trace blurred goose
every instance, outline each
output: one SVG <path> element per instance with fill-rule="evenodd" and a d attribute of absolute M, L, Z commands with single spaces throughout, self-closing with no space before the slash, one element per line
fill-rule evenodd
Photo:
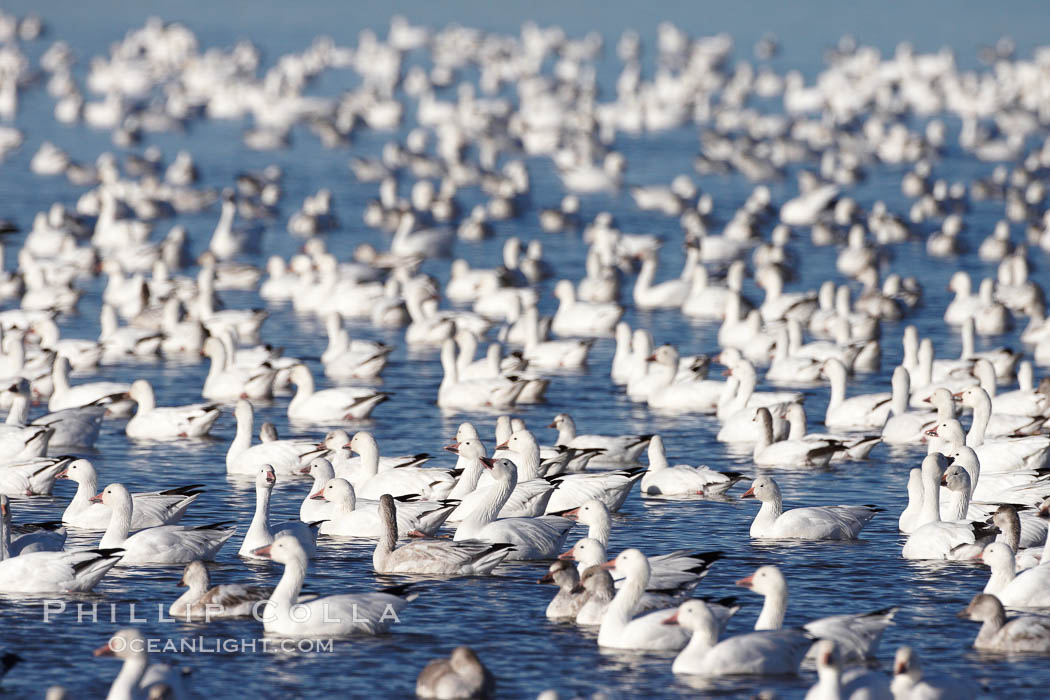
<path fill-rule="evenodd" d="M 495 695 L 496 680 L 492 674 L 484 665 L 473 650 L 465 646 L 459 646 L 454 649 L 448 658 L 440 658 L 428 663 L 417 677 L 415 691 L 417 697 L 426 699 L 467 698 L 475 698 L 479 700 L 487 700 Z"/>
<path fill-rule="evenodd" d="M 826 700 L 846 698 L 890 700 L 896 700 L 890 689 L 890 679 L 878 672 L 860 668 L 852 668 L 844 671 L 838 644 L 834 640 L 822 639 L 814 646 L 819 681 L 808 690 L 805 700 Z"/>
<path fill-rule="evenodd" d="M 560 303 L 552 322 L 552 330 L 557 334 L 563 336 L 598 336 L 610 334 L 623 313 L 623 309 L 616 303 L 597 304 L 577 300 L 572 284 L 566 280 L 560 280 L 555 287 L 554 294 Z"/>
<path fill-rule="evenodd" d="M 117 631 L 106 644 L 94 650 L 95 657 L 114 657 L 123 660 L 122 668 L 110 687 L 107 698 L 154 698 L 158 690 L 162 694 L 158 697 L 179 699 L 189 697 L 182 680 L 182 670 L 165 664 L 149 664 L 149 651 L 150 646 L 147 640 L 138 629 L 126 628 Z"/>
<path fill-rule="evenodd" d="M 109 415 L 121 417 L 129 415 L 135 405 L 127 396 L 131 385 L 114 382 L 92 382 L 71 386 L 68 379 L 69 365 L 65 358 L 57 357 L 54 363 L 53 376 L 54 390 L 48 402 L 48 410 L 54 412 L 69 408 L 83 407 L 107 399 L 111 400 L 106 405 Z"/>
<path fill-rule="evenodd" d="M 894 676 L 890 686 L 894 696 L 899 699 L 926 698 L 933 700 L 971 700 L 977 697 L 978 691 L 973 682 L 966 682 L 953 678 L 930 677 L 923 670 L 917 653 L 908 646 L 902 646 L 896 651 L 893 668 Z"/>

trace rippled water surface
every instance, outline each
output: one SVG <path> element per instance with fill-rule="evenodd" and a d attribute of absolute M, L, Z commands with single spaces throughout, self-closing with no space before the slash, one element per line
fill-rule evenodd
<path fill-rule="evenodd" d="M 782 566 L 792 587 L 787 625 L 829 614 L 902 607 L 881 648 L 884 669 L 900 643 L 916 647 L 928 668 L 981 680 L 995 697 L 1041 697 L 1050 681 L 1046 659 L 984 658 L 969 648 L 977 627 L 954 616 L 983 585 L 988 570 L 976 565 L 903 562 L 896 528 L 909 467 L 917 466 L 921 450 L 892 451 L 880 445 L 867 460 L 819 473 L 777 473 L 788 504 L 877 503 L 885 509 L 854 543 L 760 544 L 747 537 L 754 502 L 643 502 L 634 493 L 615 520 L 611 549 L 638 546 L 650 554 L 685 547 L 726 553 L 699 588 L 704 595 L 739 595 L 744 606 L 729 628 L 734 634 L 752 626 L 762 601 L 731 584 L 763 563 Z M 602 691 L 616 697 L 696 696 L 698 689 L 669 672 L 672 655 L 599 652 L 593 634 L 546 621 L 543 612 L 554 590 L 534 584 L 543 567 L 527 564 L 501 568 L 495 577 L 427 582 L 390 635 L 336 643 L 330 653 L 234 653 L 165 655 L 168 660 L 193 668 L 192 685 L 200 697 L 410 696 L 420 667 L 457 644 L 471 644 L 499 679 L 501 697 L 529 697 L 551 686 L 569 694 Z M 847 30 L 887 51 L 904 38 L 926 50 L 952 44 L 962 65 L 975 65 L 976 46 L 1012 31 L 1023 53 L 1043 37 L 1049 13 L 1039 2 L 983 17 L 979 3 L 938 3 L 920 10 L 872 3 L 846 12 L 833 3 L 817 3 L 812 15 L 799 16 L 775 3 L 757 3 L 762 12 L 655 4 L 663 14 L 629 6 L 597 9 L 574 3 L 455 3 L 413 3 L 404 10 L 413 20 L 439 26 L 451 21 L 514 32 L 522 20 L 563 21 L 573 34 L 595 28 L 606 36 L 605 86 L 613 59 L 608 46 L 626 26 L 636 26 L 650 44 L 657 19 L 674 17 L 695 34 L 727 30 L 737 38 L 737 55 L 749 58 L 752 42 L 769 29 L 778 32 L 786 48 L 774 63 L 779 70 L 795 65 L 812 77 L 823 50 Z M 39 697 L 49 683 L 63 683 L 81 697 L 103 696 L 119 665 L 90 655 L 116 628 L 128 625 L 132 602 L 147 634 L 163 639 L 256 640 L 262 627 L 253 621 L 226 621 L 203 626 L 158 621 L 157 607 L 177 597 L 180 569 L 117 570 L 81 602 L 101 604 L 98 623 L 76 621 L 75 602 L 46 625 L 38 601 L 0 599 L 3 644 L 27 659 L 2 682 L 4 697 Z M 189 3 L 166 7 L 114 2 L 45 6 L 22 2 L 7 8 L 20 13 L 31 7 L 45 15 L 51 34 L 25 48 L 35 60 L 53 37 L 66 39 L 80 58 L 77 76 L 82 80 L 87 59 L 153 13 L 187 22 L 205 46 L 228 46 L 241 37 L 262 45 L 267 62 L 325 32 L 346 45 L 366 26 L 384 27 L 391 10 L 332 1 L 294 12 L 277 3 Z M 332 189 L 342 228 L 328 235 L 329 248 L 343 259 L 362 240 L 384 245 L 383 235 L 362 225 L 362 208 L 377 187 L 356 182 L 345 165 L 350 155 L 375 155 L 392 135 L 356 129 L 349 148 L 327 152 L 303 126 L 294 129 L 290 149 L 260 155 L 241 146 L 242 123 L 193 123 L 185 133 L 148 135 L 140 148 L 156 143 L 169 158 L 180 148 L 192 149 L 206 186 L 228 186 L 236 172 L 278 162 L 285 171 L 281 216 L 263 236 L 263 254 L 289 256 L 301 244 L 286 233 L 283 224 L 305 196 L 323 185 Z M 583 433 L 661 433 L 672 459 L 755 473 L 747 455 L 735 455 L 713 439 L 718 427 L 712 417 L 658 417 L 627 400 L 607 377 L 614 344 L 603 339 L 594 347 L 587 371 L 555 377 L 546 404 L 518 411 L 544 442 L 555 438 L 544 426 L 560 411 L 572 412 Z M 107 422 L 92 458 L 105 482 L 120 480 L 136 491 L 203 482 L 209 490 L 190 510 L 187 523 L 237 519 L 244 534 L 255 504 L 252 488 L 225 476 L 224 455 L 235 425 L 227 411 L 208 440 L 161 445 L 128 443 L 120 421 Z M 386 454 L 432 452 L 439 467 L 453 461 L 442 449 L 465 416 L 444 414 L 433 405 L 441 372 L 435 352 L 406 352 L 399 334 L 361 326 L 353 334 L 398 344 L 382 385 L 394 398 L 378 408 L 370 425 Z M 33 176 L 26 166 L 42 140 L 53 140 L 78 160 L 92 160 L 110 145 L 109 134 L 52 122 L 52 99 L 39 87 L 25 93 L 16 125 L 26 133 L 26 144 L 0 166 L 0 215 L 29 228 L 34 214 L 57 200 L 72 206 L 81 191 L 61 179 Z M 580 237 L 540 233 L 535 211 L 558 201 L 564 192 L 548 160 L 529 159 L 532 207 L 517 220 L 498 223 L 492 241 L 457 244 L 456 255 L 483 266 L 496 264 L 506 236 L 541 237 L 559 276 L 577 279 L 584 273 Z M 959 265 L 982 277 L 995 271 L 972 257 L 923 266 L 924 246 L 917 241 L 891 247 L 894 270 L 923 278 L 926 303 L 910 321 L 934 339 L 939 356 L 957 356 L 960 342 L 940 321 L 949 273 Z M 665 183 L 678 173 L 691 173 L 698 142 L 693 128 L 639 138 L 621 136 L 614 145 L 628 158 L 628 183 Z M 372 573 L 370 546 L 324 541 L 308 575 L 307 590 L 323 594 L 371 590 L 392 582 Z M 197 401 L 207 367 L 159 363 L 101 368 L 96 378 L 152 381 L 162 405 Z M 307 361 L 317 377 L 325 338 L 319 322 L 273 305 L 262 338 Z M 686 323 L 678 312 L 641 313 L 629 308 L 625 320 L 651 329 L 658 342 L 675 342 L 684 353 L 716 351 L 716 326 Z M 583 198 L 584 219 L 612 210 L 624 231 L 657 233 L 678 240 L 676 220 L 639 212 L 627 196 L 596 195 Z M 239 533 L 219 555 L 212 581 L 275 584 L 281 567 L 238 559 Z M 901 169 L 879 166 L 852 193 L 864 207 L 881 198 L 899 213 L 908 209 L 899 187 Z M 797 678 L 721 682 L 699 691 L 736 697 L 771 687 L 786 697 L 801 697 L 816 676 L 808 669 Z M 716 200 L 715 217 L 724 222 L 752 190 L 741 177 L 693 177 Z M 96 337 L 102 279 L 87 283 L 79 314 L 61 321 L 64 336 Z M 882 371 L 851 383 L 849 392 L 883 390 L 900 355 L 901 325 L 885 323 Z M 834 248 L 811 249 L 806 235 L 791 244 L 805 262 L 794 287 L 813 288 L 834 265 Z M 57 519 L 74 486 L 60 481 L 53 497 L 16 502 L 19 520 Z M 294 518 L 310 482 L 283 478 L 274 493 L 273 518 Z M 257 409 L 257 422 L 271 420 L 283 435 L 321 435 L 324 429 L 288 425 L 285 396 Z M 992 169 L 951 151 L 934 170 L 953 181 L 987 175 Z M 975 205 L 963 236 L 974 248 L 1001 213 L 1001 202 Z M 180 219 L 190 232 L 194 254 L 204 249 L 218 214 L 213 210 Z M 335 95 L 353 78 L 350 71 L 331 71 L 311 91 Z M 824 414 L 826 388 L 806 390 L 811 423 Z M 662 274 L 678 274 L 682 250 L 668 244 L 662 254 Z M 776 204 L 795 194 L 795 179 L 771 184 Z M 229 307 L 257 306 L 254 294 L 222 293 Z M 427 262 L 425 271 L 447 280 L 448 261 Z M 480 432 L 490 439 L 494 416 L 474 416 Z M 542 285 L 541 311 L 553 310 L 550 283 Z M 1031 256 L 1034 274 L 1045 275 L 1045 254 Z M 466 212 L 479 198 L 475 190 L 459 195 Z M 71 545 L 92 544 L 94 539 L 71 533 Z M 749 280 L 747 294 L 762 298 Z"/>

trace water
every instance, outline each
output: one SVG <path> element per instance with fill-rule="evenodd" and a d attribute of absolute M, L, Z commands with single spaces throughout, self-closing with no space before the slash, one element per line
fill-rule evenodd
<path fill-rule="evenodd" d="M 902 607 L 880 648 L 884 669 L 900 643 L 916 647 L 928 670 L 977 679 L 996 697 L 1035 697 L 1049 680 L 1045 659 L 1004 659 L 976 654 L 970 646 L 977 627 L 954 616 L 983 585 L 988 570 L 976 565 L 905 562 L 895 520 L 904 505 L 904 483 L 922 451 L 879 448 L 867 460 L 817 474 L 776 472 L 788 505 L 876 502 L 886 509 L 854 543 L 761 544 L 746 536 L 755 503 L 678 502 L 649 504 L 633 495 L 615 521 L 611 550 L 637 545 L 650 554 L 685 547 L 726 552 L 699 589 L 704 595 L 739 595 L 744 607 L 729 628 L 733 634 L 751 627 L 761 599 L 731 584 L 765 563 L 784 569 L 791 589 L 787 625 L 829 614 Z M 492 578 L 427 581 L 391 635 L 335 643 L 331 652 L 165 653 L 166 660 L 193 668 L 192 685 L 201 697 L 365 695 L 410 697 L 419 668 L 458 644 L 472 645 L 499 679 L 500 697 L 530 697 L 549 687 L 567 694 L 602 691 L 616 697 L 693 697 L 698 689 L 670 673 L 671 655 L 600 652 L 591 633 L 547 622 L 542 615 L 554 589 L 535 585 L 544 568 L 527 564 L 503 568 Z M 602 7 L 540 1 L 523 8 L 486 3 L 409 3 L 409 18 L 434 26 L 456 21 L 492 30 L 515 31 L 523 19 L 562 23 L 573 36 L 595 28 L 607 38 L 602 79 L 611 77 L 611 44 L 623 28 L 636 27 L 650 46 L 657 20 L 671 18 L 693 34 L 727 31 L 736 38 L 737 56 L 749 57 L 752 43 L 769 30 L 779 34 L 784 48 L 772 65 L 799 68 L 812 77 L 824 51 L 848 30 L 887 53 L 901 39 L 927 51 L 951 44 L 961 65 L 974 68 L 976 48 L 1010 32 L 1024 53 L 1043 39 L 1047 8 L 1030 3 L 991 16 L 979 3 L 867 4 L 810 3 L 809 13 L 778 3 L 756 3 L 755 12 L 667 3 Z M 116 570 L 97 589 L 45 623 L 40 602 L 3 597 L 4 649 L 15 649 L 27 660 L 3 680 L 4 697 L 38 697 L 49 683 L 62 683 L 82 697 L 103 696 L 119 665 L 90 655 L 114 630 L 132 622 L 157 639 L 247 642 L 261 638 L 258 622 L 226 621 L 204 626 L 160 621 L 156 609 L 177 597 L 180 568 Z M 303 13 L 265 2 L 153 4 L 112 2 L 101 6 L 8 2 L 8 12 L 42 11 L 54 38 L 68 40 L 81 60 L 76 75 L 82 80 L 87 59 L 153 14 L 187 22 L 206 48 L 249 37 L 263 47 L 268 62 L 326 32 L 345 45 L 364 27 L 385 28 L 390 9 L 322 1 Z M 241 146 L 239 122 L 193 123 L 186 133 L 147 135 L 141 147 L 156 143 L 169 158 L 182 146 L 193 150 L 205 186 L 224 187 L 240 171 L 278 162 L 285 172 L 281 217 L 266 230 L 262 250 L 287 257 L 301 244 L 284 232 L 284 223 L 306 195 L 325 185 L 333 190 L 341 228 L 328 236 L 329 248 L 342 258 L 360 241 L 384 244 L 383 236 L 360 223 L 363 206 L 376 187 L 356 182 L 345 166 L 349 155 L 375 155 L 392 135 L 356 130 L 351 148 L 326 152 L 304 127 L 294 129 L 290 150 L 260 154 Z M 748 458 L 714 441 L 717 423 L 706 417 L 659 417 L 631 403 L 607 380 L 613 342 L 601 339 L 593 350 L 587 371 L 555 377 L 546 404 L 517 411 L 545 442 L 555 435 L 542 427 L 558 412 L 570 411 L 584 433 L 661 433 L 672 460 L 756 473 Z M 136 491 L 203 482 L 209 490 L 192 508 L 187 523 L 237 519 L 245 531 L 255 504 L 250 485 L 225 477 L 224 455 L 235 425 L 227 412 L 207 440 L 160 445 L 128 443 L 119 421 L 107 422 L 92 459 L 105 482 L 120 480 Z M 438 467 L 452 462 L 441 450 L 465 416 L 445 414 L 433 405 L 440 373 L 435 352 L 406 352 L 400 334 L 359 326 L 352 333 L 400 345 L 384 375 L 394 400 L 379 407 L 370 425 L 386 455 L 430 451 Z M 27 142 L 0 167 L 0 214 L 28 228 L 34 214 L 57 200 L 72 206 L 81 191 L 60 179 L 29 175 L 27 162 L 43 140 L 52 140 L 82 162 L 113 148 L 106 133 L 53 123 L 51 98 L 38 88 L 24 92 L 17 122 Z M 495 225 L 497 236 L 483 243 L 457 243 L 456 254 L 477 265 L 494 265 L 506 236 L 543 237 L 547 259 L 556 261 L 558 276 L 577 279 L 584 273 L 578 236 L 540 234 L 535 209 L 558 202 L 562 188 L 548 161 L 529 159 L 534 210 Z M 923 265 L 923 243 L 917 241 L 891 247 L 894 270 L 923 277 L 926 304 L 909 320 L 934 339 L 939 356 L 957 355 L 960 341 L 940 321 L 948 275 L 958 265 L 980 278 L 995 271 L 970 255 L 949 264 Z M 694 129 L 684 128 L 649 138 L 620 137 L 615 146 L 627 156 L 629 184 L 667 182 L 677 173 L 689 173 L 697 145 Z M 371 546 L 325 541 L 307 579 L 307 590 L 323 594 L 372 590 L 395 581 L 371 573 Z M 101 368 L 93 377 L 126 381 L 143 376 L 154 384 L 161 405 L 195 402 L 207 368 L 159 363 Z M 317 378 L 325 338 L 320 323 L 272 305 L 263 338 L 308 361 Z M 658 342 L 674 342 L 685 353 L 715 351 L 715 325 L 685 323 L 677 312 L 639 313 L 630 308 L 625 320 L 651 329 Z M 585 196 L 583 218 L 609 209 L 626 231 L 679 236 L 674 220 L 638 212 L 628 197 Z M 212 580 L 273 585 L 281 567 L 236 558 L 239 534 L 220 552 Z M 882 198 L 894 212 L 906 212 L 897 168 L 874 168 L 852 194 L 865 207 Z M 734 697 L 774 688 L 785 697 L 801 697 L 815 677 L 808 669 L 797 678 L 725 681 L 699 690 Z M 724 221 L 744 200 L 752 186 L 739 177 L 693 177 L 716 200 L 715 215 Z M 851 383 L 849 393 L 883 390 L 900 355 L 901 324 L 885 323 L 882 371 Z M 79 315 L 61 321 L 64 336 L 95 338 L 102 281 L 88 282 Z M 19 520 L 56 519 L 73 491 L 70 482 L 59 482 L 54 498 L 19 499 L 14 506 Z M 791 245 L 807 262 L 793 288 L 812 288 L 834 261 L 834 249 L 811 249 L 804 235 Z M 273 519 L 295 518 L 309 482 L 282 478 L 274 492 Z M 998 203 L 977 203 L 962 236 L 973 250 L 1002 212 Z M 989 175 L 991 168 L 951 151 L 934 169 L 952 181 Z M 320 435 L 324 429 L 288 426 L 284 397 L 257 407 L 257 421 L 272 420 L 283 435 Z M 214 210 L 179 219 L 189 230 L 194 254 L 203 250 L 218 214 Z M 353 74 L 333 70 L 314 90 L 335 95 Z M 662 252 L 661 276 L 678 273 L 682 251 L 670 244 Z M 826 389 L 806 391 L 811 424 L 824 414 Z M 221 298 L 235 308 L 258 305 L 253 294 L 224 293 Z M 794 194 L 794 176 L 771 186 L 777 204 Z M 77 620 L 77 603 L 100 604 L 97 622 Z M 494 416 L 471 416 L 483 436 L 490 439 Z M 447 262 L 429 262 L 424 270 L 447 280 Z M 542 285 L 541 311 L 552 311 L 551 283 Z M 459 195 L 465 212 L 478 200 L 476 191 Z M 35 61 L 47 43 L 39 40 L 25 49 Z M 1043 253 L 1032 252 L 1034 275 L 1047 264 Z M 90 545 L 96 540 L 71 532 L 71 545 Z M 993 344 L 1017 344 L 1011 335 Z M 749 281 L 748 295 L 761 298 Z"/>

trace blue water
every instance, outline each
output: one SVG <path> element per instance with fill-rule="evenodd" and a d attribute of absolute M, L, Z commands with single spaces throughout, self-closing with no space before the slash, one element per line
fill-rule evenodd
<path fill-rule="evenodd" d="M 901 643 L 917 648 L 927 669 L 980 680 L 996 698 L 1042 696 L 1050 678 L 1045 659 L 1005 659 L 980 656 L 969 647 L 977 628 L 954 616 L 983 585 L 988 571 L 976 565 L 903 562 L 895 518 L 904 505 L 904 483 L 922 451 L 892 451 L 880 445 L 868 460 L 819 473 L 776 473 L 788 504 L 877 503 L 886 509 L 854 543 L 760 544 L 746 536 L 754 502 L 643 503 L 635 494 L 616 518 L 611 549 L 638 546 L 650 554 L 683 547 L 726 552 L 699 589 L 704 595 L 740 595 L 744 607 L 730 626 L 731 634 L 750 628 L 762 601 L 731 584 L 764 563 L 782 566 L 792 587 L 787 624 L 800 624 L 825 614 L 902 607 L 882 643 L 883 668 Z M 410 696 L 420 667 L 458 644 L 470 644 L 498 677 L 501 697 L 530 697 L 549 687 L 567 694 L 600 692 L 623 698 L 694 696 L 697 689 L 670 673 L 671 655 L 600 652 L 591 633 L 547 622 L 542 613 L 554 590 L 534 584 L 543 567 L 517 564 L 489 578 L 427 581 L 391 635 L 336 643 L 330 653 L 164 654 L 166 660 L 193 668 L 192 685 L 200 697 Z M 1023 55 L 1043 40 L 1049 12 L 1041 3 L 1017 3 L 1008 11 L 973 2 L 893 3 L 807 3 L 805 10 L 777 2 L 616 4 L 540 2 L 519 6 L 484 2 L 408 3 L 401 8 L 413 21 L 438 26 L 453 22 L 513 33 L 525 19 L 561 23 L 572 36 L 596 29 L 607 39 L 601 76 L 610 87 L 613 46 L 622 28 L 636 27 L 650 47 L 657 21 L 671 18 L 692 34 L 727 32 L 735 38 L 738 57 L 749 59 L 753 41 L 772 30 L 784 46 L 772 65 L 816 74 L 824 52 L 846 31 L 888 53 L 903 39 L 926 51 L 952 45 L 962 66 L 976 67 L 976 49 L 1009 32 Z M 74 605 L 45 624 L 40 603 L 6 597 L 0 603 L 4 648 L 16 650 L 27 660 L 3 680 L 4 697 L 39 697 L 50 683 L 63 683 L 79 697 L 102 697 L 119 665 L 90 655 L 115 629 L 128 625 L 132 603 L 147 635 L 162 639 L 257 640 L 262 626 L 252 621 L 191 625 L 159 621 L 156 607 L 177 597 L 180 569 L 116 570 L 84 602 L 116 607 L 115 622 L 103 606 L 97 623 L 78 623 Z M 306 46 L 319 33 L 349 45 L 362 28 L 384 29 L 392 11 L 386 5 L 327 1 L 297 11 L 273 2 L 5 4 L 8 12 L 42 12 L 50 33 L 24 49 L 35 61 L 53 38 L 69 41 L 80 60 L 75 74 L 82 80 L 87 60 L 152 14 L 187 23 L 207 48 L 249 38 L 264 49 L 264 61 Z M 327 236 L 330 249 L 343 259 L 362 240 L 384 245 L 384 236 L 361 224 L 362 208 L 376 186 L 356 182 L 345 165 L 349 155 L 375 155 L 392 134 L 355 130 L 352 147 L 326 152 L 306 128 L 296 127 L 289 150 L 258 154 L 241 145 L 242 123 L 201 122 L 178 134 L 147 134 L 135 153 L 154 143 L 170 158 L 180 147 L 192 149 L 206 186 L 229 186 L 235 173 L 277 162 L 285 170 L 281 216 L 265 231 L 262 254 L 244 260 L 261 264 L 267 254 L 289 255 L 301 245 L 284 231 L 284 223 L 306 195 L 323 186 L 331 188 L 342 227 Z M 628 401 L 607 379 L 613 343 L 601 339 L 593 350 L 587 371 L 555 377 L 546 404 L 518 411 L 543 441 L 555 436 L 543 428 L 557 412 L 570 411 L 585 433 L 660 432 L 673 460 L 755 473 L 747 455 L 734 455 L 713 439 L 718 426 L 711 417 L 659 417 Z M 244 532 L 254 507 L 254 490 L 225 476 L 224 455 L 235 426 L 228 413 L 218 421 L 211 440 L 161 445 L 130 444 L 120 422 L 108 422 L 91 458 L 105 482 L 120 480 L 136 491 L 203 482 L 209 490 L 191 509 L 187 523 L 237 518 Z M 441 370 L 432 352 L 405 352 L 399 332 L 381 332 L 362 324 L 353 334 L 398 344 L 382 384 L 395 398 L 377 409 L 370 425 L 386 454 L 430 451 L 437 466 L 452 463 L 441 451 L 464 416 L 444 414 L 433 405 Z M 30 175 L 27 162 L 43 140 L 51 140 L 82 162 L 113 148 L 107 133 L 52 122 L 52 99 L 39 87 L 23 92 L 17 123 L 27 142 L 0 166 L 0 215 L 28 228 L 35 213 L 59 200 L 72 207 L 81 191 L 61 179 Z M 534 208 L 513 221 L 497 222 L 494 240 L 457 244 L 456 255 L 479 265 L 495 265 L 506 236 L 541 237 L 559 277 L 578 279 L 584 272 L 578 236 L 541 234 L 535 211 L 558 201 L 564 192 L 548 161 L 528 158 Z M 983 278 L 995 270 L 970 255 L 948 264 L 924 265 L 922 241 L 890 247 L 895 271 L 922 276 L 926 303 L 908 320 L 933 337 L 939 356 L 957 356 L 960 342 L 940 323 L 950 271 L 960 266 Z M 692 172 L 696 130 L 684 128 L 652 137 L 620 137 L 614 146 L 628 158 L 628 183 L 668 182 L 675 174 Z M 322 594 L 372 590 L 392 582 L 371 572 L 371 547 L 325 540 L 307 578 L 308 590 Z M 95 377 L 128 381 L 142 376 L 152 382 L 162 405 L 196 401 L 206 368 L 156 364 L 103 367 Z M 716 351 L 715 325 L 685 323 L 678 312 L 639 313 L 629 308 L 625 320 L 651 329 L 658 342 L 675 342 L 683 353 Z M 273 306 L 262 337 L 294 356 L 317 358 L 326 342 L 319 322 Z M 675 220 L 638 212 L 627 196 L 595 195 L 583 199 L 583 219 L 608 209 L 626 231 L 679 236 Z M 215 582 L 275 584 L 281 567 L 238 559 L 239 535 L 221 553 L 211 573 Z M 894 212 L 907 212 L 896 168 L 875 168 L 851 193 L 864 208 L 882 198 Z M 811 670 L 797 678 L 729 681 L 700 689 L 706 693 L 740 697 L 768 687 L 787 697 L 800 697 L 815 678 Z M 715 195 L 715 218 L 727 219 L 753 188 L 740 177 L 693 177 L 702 189 Z M 883 390 L 900 355 L 901 324 L 884 323 L 882 372 L 852 382 L 849 392 Z M 805 262 L 794 288 L 814 287 L 832 266 L 836 250 L 811 248 L 805 235 L 791 245 Z M 102 280 L 87 283 L 79 315 L 62 320 L 63 335 L 95 338 Z M 19 520 L 58 518 L 74 485 L 60 481 L 53 498 L 20 499 L 14 506 Z M 973 251 L 1000 215 L 1000 203 L 977 203 L 962 236 Z M 273 518 L 294 518 L 309 482 L 282 479 L 275 492 Z M 989 175 L 992 167 L 950 152 L 934 169 L 951 181 Z M 283 436 L 323 433 L 287 425 L 285 397 L 257 408 L 257 421 L 272 420 Z M 189 229 L 194 254 L 204 249 L 218 214 L 213 210 L 178 220 Z M 349 71 L 331 71 L 311 90 L 334 95 L 354 77 Z M 806 406 L 812 424 L 825 412 L 826 389 L 807 390 Z M 662 252 L 662 275 L 677 274 L 682 258 L 677 244 Z M 795 193 L 794 176 L 771 185 L 777 205 Z M 230 307 L 259 305 L 253 294 L 222 294 Z M 493 416 L 472 417 L 483 436 L 491 436 Z M 425 271 L 447 280 L 447 262 L 428 262 Z M 542 285 L 541 311 L 553 310 L 549 283 Z M 458 195 L 464 211 L 480 200 L 476 191 Z M 1034 275 L 1046 266 L 1045 253 L 1032 252 Z M 71 533 L 71 545 L 91 545 L 95 540 Z M 1004 336 L 993 344 L 1016 344 L 1016 338 Z M 10 241 L 9 261 L 22 237 Z"/>

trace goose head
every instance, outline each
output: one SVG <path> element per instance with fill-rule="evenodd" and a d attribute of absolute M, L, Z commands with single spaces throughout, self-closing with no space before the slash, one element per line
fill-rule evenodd
<path fill-rule="evenodd" d="M 294 562 L 299 564 L 301 568 L 306 568 L 307 556 L 298 539 L 291 535 L 282 535 L 277 537 L 273 543 L 257 549 L 253 551 L 253 555 L 264 558 L 268 558 L 275 562 L 287 565 Z"/>
<path fill-rule="evenodd" d="M 779 499 L 780 495 L 780 489 L 774 478 L 764 476 L 758 478 L 753 481 L 751 486 L 740 498 L 755 498 L 763 502 L 773 501 Z"/>
<path fill-rule="evenodd" d="M 118 658 L 124 660 L 131 658 L 145 658 L 147 654 L 147 647 L 146 640 L 136 628 L 126 628 L 120 630 L 104 645 L 94 650 L 94 656 L 99 657 L 105 656 Z"/>
<path fill-rule="evenodd" d="M 332 478 L 325 484 L 323 488 L 311 496 L 312 499 L 319 500 L 325 500 L 337 504 L 349 504 L 350 510 L 354 510 L 356 503 L 356 497 L 354 489 L 351 483 L 344 479 L 340 478 Z"/>
<path fill-rule="evenodd" d="M 758 568 L 752 575 L 736 581 L 735 585 L 746 588 L 763 596 L 776 596 L 784 594 L 787 590 L 787 582 L 779 568 L 771 565 L 767 565 Z"/>
<path fill-rule="evenodd" d="M 186 565 L 181 578 L 177 585 L 181 587 L 186 587 L 199 590 L 207 589 L 209 584 L 209 574 L 203 562 L 196 560 Z"/>
<path fill-rule="evenodd" d="M 267 464 L 260 467 L 257 473 L 256 480 L 256 487 L 268 490 L 270 490 L 276 485 L 276 475 L 273 466 Z"/>
<path fill-rule="evenodd" d="M 114 483 L 105 487 L 102 492 L 92 498 L 91 502 L 99 502 L 109 507 L 113 510 L 124 509 L 130 510 L 132 506 L 132 498 L 126 487 L 119 483 Z"/>
<path fill-rule="evenodd" d="M 457 442 L 461 442 L 467 439 L 477 439 L 479 435 L 474 425 L 469 422 L 462 422 L 457 430 L 455 438 Z"/>
<path fill-rule="evenodd" d="M 574 588 L 573 592 L 579 592 L 586 591 L 593 596 L 600 595 L 606 598 L 610 598 L 614 593 L 614 583 L 613 578 L 609 571 L 599 566 L 590 566 L 585 569 L 580 577 L 579 581 L 578 588 Z"/>
<path fill-rule="evenodd" d="M 608 508 L 602 500 L 594 499 L 590 499 L 578 507 L 565 512 L 561 515 L 565 517 L 576 520 L 580 523 L 587 526 L 604 524 L 609 522 L 610 517 Z"/>
<path fill-rule="evenodd" d="M 958 613 L 958 617 L 973 621 L 982 622 L 998 618 L 1005 619 L 1005 611 L 1002 604 L 996 596 L 982 593 L 976 595 L 970 602 L 964 610 Z"/>
<path fill-rule="evenodd" d="M 716 629 L 716 622 L 707 605 L 702 600 L 694 599 L 681 604 L 675 613 L 663 620 L 663 624 L 672 625 L 676 624 L 686 629 L 694 632 L 701 629 Z"/>
<path fill-rule="evenodd" d="M 576 587 L 579 581 L 579 576 L 575 567 L 569 561 L 558 559 L 549 566 L 548 571 L 537 583 L 553 583 L 559 586 L 559 588 L 572 589 Z"/>
<path fill-rule="evenodd" d="M 911 679 L 912 683 L 918 683 L 921 679 L 921 667 L 918 655 L 910 646 L 903 646 L 898 648 L 894 659 L 893 672 L 894 676 L 906 675 Z"/>
<path fill-rule="evenodd" d="M 97 473 L 91 462 L 85 459 L 77 459 L 72 462 L 61 472 L 56 477 L 56 479 L 69 479 L 78 484 L 83 482 L 92 483 L 97 483 Z"/>
<path fill-rule="evenodd" d="M 330 461 L 322 457 L 313 458 L 310 463 L 302 468 L 299 473 L 310 476 L 322 483 L 326 483 L 334 477 L 334 468 Z"/>
<path fill-rule="evenodd" d="M 635 578 L 644 581 L 648 579 L 651 570 L 647 557 L 638 549 L 631 548 L 623 551 L 615 559 L 602 564 L 602 567 L 626 578 Z"/>

